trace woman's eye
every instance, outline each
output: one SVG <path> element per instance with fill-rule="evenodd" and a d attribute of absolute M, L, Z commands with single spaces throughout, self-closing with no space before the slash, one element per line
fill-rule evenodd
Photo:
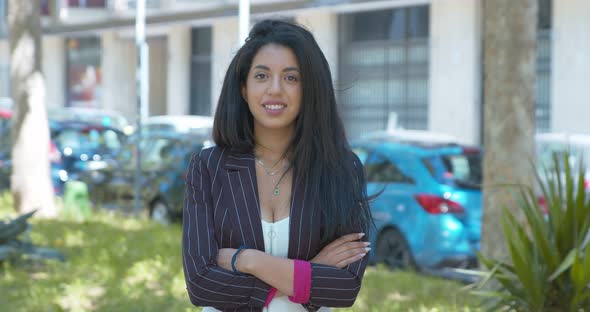
<path fill-rule="evenodd" d="M 298 78 L 296 76 L 290 75 L 286 77 L 286 80 L 290 82 L 294 82 L 298 81 Z"/>
<path fill-rule="evenodd" d="M 254 76 L 255 79 L 260 79 L 258 80 L 265 79 L 267 77 L 265 73 L 256 73 Z"/>

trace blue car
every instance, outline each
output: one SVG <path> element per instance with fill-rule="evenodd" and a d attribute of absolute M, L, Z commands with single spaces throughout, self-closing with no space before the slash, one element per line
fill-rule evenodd
<path fill-rule="evenodd" d="M 471 268 L 477 265 L 475 253 L 480 247 L 482 210 L 482 194 L 481 190 L 482 172 L 481 168 L 482 158 L 481 149 L 444 143 L 421 143 L 382 139 L 373 139 L 355 143 L 352 147 L 366 167 L 368 194 L 382 193 L 370 204 L 376 227 L 371 234 L 372 249 L 370 255 L 371 262 L 384 263 L 393 268 L 434 269 L 453 267 Z"/>

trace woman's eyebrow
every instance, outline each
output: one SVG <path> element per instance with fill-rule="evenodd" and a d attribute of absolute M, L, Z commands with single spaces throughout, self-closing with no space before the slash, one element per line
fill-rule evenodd
<path fill-rule="evenodd" d="M 268 71 L 272 70 L 268 67 L 269 66 L 264 65 L 257 65 L 253 67 L 256 69 L 260 69 Z M 299 69 L 296 67 L 287 67 L 283 69 L 283 72 L 295 71 L 299 72 Z"/>
<path fill-rule="evenodd" d="M 284 71 L 282 72 L 295 71 L 299 72 L 299 69 L 296 67 L 288 67 L 282 70 Z"/>
<path fill-rule="evenodd" d="M 257 65 L 253 68 L 258 69 L 260 69 L 270 71 L 270 68 L 268 66 L 262 65 Z"/>

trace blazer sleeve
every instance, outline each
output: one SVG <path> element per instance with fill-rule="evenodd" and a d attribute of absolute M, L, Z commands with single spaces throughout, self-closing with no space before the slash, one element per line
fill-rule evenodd
<path fill-rule="evenodd" d="M 336 267 L 313 263 L 311 265 L 311 285 L 309 306 L 313 307 L 323 306 L 332 307 L 349 307 L 353 305 L 360 290 L 362 280 L 368 260 L 368 254 L 360 260 L 341 269 Z M 357 171 L 359 185 L 363 188 L 363 195 L 366 188 L 366 180 L 364 168 L 361 162 L 355 154 L 353 158 L 354 167 Z M 349 230 L 346 234 L 363 232 L 367 234 L 362 239 L 362 241 L 368 241 L 368 230 L 358 227 Z"/>
<path fill-rule="evenodd" d="M 368 260 L 368 255 L 357 262 L 353 263 L 342 269 L 336 267 L 315 263 L 311 263 L 311 282 L 310 299 L 309 304 L 313 306 L 342 307 L 349 307 L 353 305 L 360 290 L 363 276 Z"/>
<path fill-rule="evenodd" d="M 237 275 L 232 272 L 217 266 L 218 243 L 214 231 L 213 206 L 210 177 L 209 172 L 203 159 L 208 158 L 204 153 L 211 153 L 211 150 L 206 150 L 192 156 L 188 168 L 183 212 L 182 243 L 183 266 L 188 294 L 191 301 L 195 306 L 210 306 L 218 308 L 263 307 L 270 291 L 271 286 L 252 276 Z"/>

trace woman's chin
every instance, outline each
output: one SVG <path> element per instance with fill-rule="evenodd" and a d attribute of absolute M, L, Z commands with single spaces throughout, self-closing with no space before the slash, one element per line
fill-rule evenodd
<path fill-rule="evenodd" d="M 290 131 L 295 128 L 293 127 L 295 126 L 294 122 L 289 122 L 277 120 L 271 120 L 273 121 L 269 121 L 257 122 L 256 124 L 257 128 L 263 131 Z"/>

